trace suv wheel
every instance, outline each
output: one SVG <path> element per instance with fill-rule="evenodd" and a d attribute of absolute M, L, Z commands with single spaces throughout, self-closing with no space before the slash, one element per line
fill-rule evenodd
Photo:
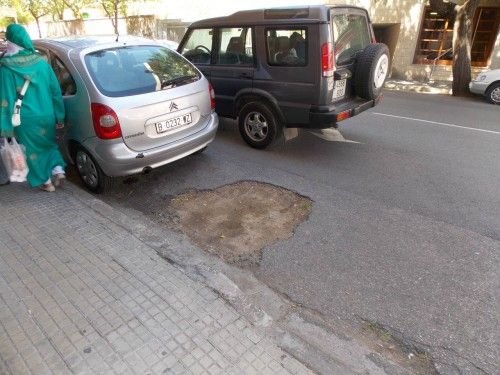
<path fill-rule="evenodd" d="M 273 143 L 279 133 L 281 127 L 277 118 L 271 109 L 267 105 L 260 102 L 250 102 L 241 109 L 238 117 L 240 134 L 247 144 L 258 149 L 264 149 Z"/>
<path fill-rule="evenodd" d="M 500 81 L 496 83 L 492 84 L 487 90 L 485 94 L 486 98 L 492 103 L 495 104 L 500 105 Z"/>
<path fill-rule="evenodd" d="M 114 180 L 105 174 L 89 153 L 84 148 L 79 146 L 76 150 L 74 157 L 75 165 L 79 176 L 87 189 L 94 193 L 101 193 L 111 187 Z"/>
<path fill-rule="evenodd" d="M 361 53 L 358 57 L 356 64 L 355 79 L 355 84 L 356 94 L 362 98 L 369 100 L 376 99 L 380 94 L 389 70 L 389 51 L 387 45 L 380 43 L 373 44 L 369 44 Z"/>

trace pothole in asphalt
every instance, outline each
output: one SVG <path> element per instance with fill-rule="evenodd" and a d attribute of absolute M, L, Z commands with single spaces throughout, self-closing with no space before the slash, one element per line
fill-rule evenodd
<path fill-rule="evenodd" d="M 217 255 L 227 262 L 245 267 L 257 265 L 260 261 L 262 249 L 266 246 L 288 238 L 292 236 L 296 227 L 309 217 L 313 202 L 308 198 L 286 189 L 265 183 L 245 181 L 219 187 L 213 190 L 189 191 L 171 199 L 169 208 L 170 214 L 170 225 L 186 234 L 194 242 L 206 251 Z"/>

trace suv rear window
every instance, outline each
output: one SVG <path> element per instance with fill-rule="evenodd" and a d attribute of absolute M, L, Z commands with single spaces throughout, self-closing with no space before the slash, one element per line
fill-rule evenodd
<path fill-rule="evenodd" d="M 306 28 L 298 28 L 296 29 L 266 29 L 266 40 L 269 66 L 307 66 L 307 46 L 308 40 Z"/>
<path fill-rule="evenodd" d="M 102 94 L 111 97 L 120 97 L 143 94 L 172 88 L 196 81 L 201 78 L 200 73 L 188 62 L 176 53 L 166 48 L 158 46 L 128 46 L 118 48 L 103 50 L 87 54 L 85 58 L 85 63 L 96 86 Z"/>
<path fill-rule="evenodd" d="M 339 14 L 333 16 L 332 26 L 335 43 L 335 52 L 336 62 L 339 66 L 352 60 L 355 54 L 365 48 L 371 41 L 367 19 L 364 15 L 356 14 Z"/>

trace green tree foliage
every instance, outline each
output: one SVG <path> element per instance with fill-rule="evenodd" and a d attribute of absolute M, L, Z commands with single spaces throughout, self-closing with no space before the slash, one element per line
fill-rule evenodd
<path fill-rule="evenodd" d="M 16 11 L 19 22 L 25 23 L 30 20 L 34 20 L 37 24 L 39 35 L 41 37 L 40 21 L 41 17 L 51 13 L 51 0 L 0 0 L 0 5 L 10 7 Z"/>
<path fill-rule="evenodd" d="M 114 28 L 115 34 L 119 35 L 118 28 L 118 18 L 120 14 L 126 15 L 127 7 L 127 3 L 132 0 L 97 0 L 102 7 L 107 16 L 111 21 Z"/>
<path fill-rule="evenodd" d="M 17 12 L 19 21 L 31 19 L 34 19 L 37 25 L 39 35 L 40 39 L 42 37 L 40 25 L 40 18 L 50 13 L 50 4 L 49 0 L 7 0 L 7 6 L 11 7 Z"/>
<path fill-rule="evenodd" d="M 95 0 L 59 0 L 64 3 L 67 8 L 71 10 L 76 20 L 77 19 L 83 19 L 82 9 L 83 9 L 90 6 L 95 4 Z"/>
<path fill-rule="evenodd" d="M 55 21 L 62 20 L 64 19 L 64 11 L 66 7 L 63 0 L 49 0 L 49 12 L 51 13 L 52 17 Z"/>

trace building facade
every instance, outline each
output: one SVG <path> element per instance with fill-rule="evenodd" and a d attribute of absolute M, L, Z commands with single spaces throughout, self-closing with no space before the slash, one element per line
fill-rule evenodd
<path fill-rule="evenodd" d="M 428 0 L 328 0 L 328 4 L 350 4 L 364 7 L 369 10 L 373 22 L 377 40 L 383 42 L 389 46 L 392 60 L 392 77 L 409 80 L 423 80 L 450 81 L 452 77 L 452 54 L 453 28 L 455 16 L 452 3 L 449 10 L 438 13 L 429 8 Z M 486 69 L 495 69 L 500 68 L 500 36 L 499 32 L 500 18 L 500 0 L 481 0 L 473 21 L 472 63 L 473 67 L 473 76 Z"/>

